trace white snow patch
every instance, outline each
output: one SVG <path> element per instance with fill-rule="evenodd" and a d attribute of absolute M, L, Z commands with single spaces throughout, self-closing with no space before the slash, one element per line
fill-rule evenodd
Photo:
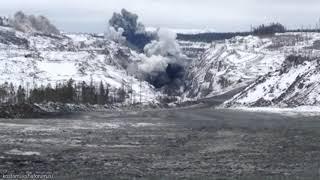
<path fill-rule="evenodd" d="M 320 116 L 320 107 L 316 106 L 301 106 L 299 107 L 293 108 L 289 108 L 271 107 L 241 107 L 229 108 L 231 109 L 243 111 L 254 112 L 261 112 L 268 113 L 279 114 L 287 116 L 299 116 L 297 115 L 304 116 Z"/>
<path fill-rule="evenodd" d="M 160 123 L 137 123 L 135 124 L 131 124 L 131 126 L 139 128 L 137 127 L 143 127 L 158 126 L 162 126 L 162 124 Z"/>
<path fill-rule="evenodd" d="M 71 76 L 76 74 L 77 72 L 76 68 L 74 63 L 68 62 L 61 63 L 53 62 L 39 62 L 39 69 L 46 72 L 47 73 L 52 77 L 59 78 L 57 77 L 64 76 Z"/>
<path fill-rule="evenodd" d="M 37 155 L 35 156 L 40 156 L 40 153 L 39 152 L 29 151 L 22 151 L 17 149 L 13 149 L 4 153 L 7 153 L 5 154 L 15 155 L 30 156 Z"/>

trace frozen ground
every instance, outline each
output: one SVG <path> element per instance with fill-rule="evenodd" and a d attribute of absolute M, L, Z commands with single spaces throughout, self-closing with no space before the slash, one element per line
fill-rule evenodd
<path fill-rule="evenodd" d="M 287 116 L 320 116 L 320 107 L 316 106 L 301 106 L 293 108 L 289 108 L 273 107 L 243 107 L 239 106 L 241 107 L 230 108 L 232 109 L 241 111 L 245 112 L 249 111 L 250 112 L 261 112 L 279 114 L 283 114 Z"/>
<path fill-rule="evenodd" d="M 320 123 L 319 116 L 290 116 L 260 112 L 247 112 L 236 110 L 201 108 L 193 108 L 145 111 L 138 112 L 88 113 L 57 119 L 32 119 L 0 120 L 0 173 L 23 174 L 27 172 L 38 173 L 52 173 L 56 179 L 146 179 L 237 179 L 269 179 L 273 180 L 282 179 L 292 180 L 297 179 L 319 179 L 320 145 Z"/>

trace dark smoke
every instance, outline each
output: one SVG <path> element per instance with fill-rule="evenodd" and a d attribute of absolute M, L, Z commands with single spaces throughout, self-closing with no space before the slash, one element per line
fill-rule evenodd
<path fill-rule="evenodd" d="M 177 41 L 176 40 L 177 35 L 169 30 L 165 29 L 158 29 L 156 33 L 152 33 L 146 32 L 144 25 L 138 22 L 138 16 L 123 9 L 120 14 L 115 12 L 111 20 L 110 18 L 109 24 L 111 28 L 109 37 L 118 37 L 119 33 L 126 38 L 127 41 L 140 49 L 144 54 L 140 54 L 141 61 L 128 65 L 128 71 L 133 74 L 147 81 L 157 88 L 161 88 L 164 92 L 171 95 L 174 94 L 182 88 L 185 71 L 185 67 L 187 63 L 187 57 L 183 54 Z M 117 33 L 113 32 L 112 27 Z"/>
<path fill-rule="evenodd" d="M 123 31 L 122 35 L 125 37 L 127 41 L 142 51 L 146 44 L 150 43 L 153 38 L 151 34 L 147 32 L 146 31 L 144 25 L 138 22 L 138 15 L 135 14 L 130 12 L 125 9 L 122 9 L 121 13 L 114 13 L 112 18 L 108 21 L 110 26 L 115 28 L 118 32 L 121 28 Z"/>
<path fill-rule="evenodd" d="M 148 71 L 154 73 L 149 73 L 146 75 L 148 80 L 157 88 L 170 89 L 172 90 L 177 89 L 182 85 L 182 80 L 184 77 L 186 62 L 187 61 L 186 57 L 182 52 L 179 45 L 176 40 L 177 35 L 169 30 L 163 29 L 159 29 L 157 32 L 157 40 L 153 40 L 152 42 L 145 46 L 144 50 L 149 59 L 150 60 L 144 63 L 148 63 Z M 160 72 L 158 68 L 162 66 L 161 70 Z"/>
<path fill-rule="evenodd" d="M 59 30 L 53 25 L 51 23 L 46 17 L 42 16 L 27 15 L 20 11 L 15 14 L 13 19 L 10 19 L 10 25 L 16 29 L 17 30 L 27 33 L 35 33 L 54 34 L 60 34 Z"/>
<path fill-rule="evenodd" d="M 173 64 L 168 64 L 167 69 L 166 67 L 166 72 L 168 76 L 168 77 L 171 81 L 176 79 L 180 79 L 183 78 L 184 74 L 184 67 L 182 65 L 178 64 L 177 64 L 171 63 Z"/>
<path fill-rule="evenodd" d="M 9 26 L 9 18 L 5 17 L 0 17 L 0 26 Z"/>
<path fill-rule="evenodd" d="M 185 73 L 184 67 L 182 65 L 173 63 L 169 63 L 166 68 L 165 71 L 155 73 L 147 74 L 146 76 L 146 80 L 155 87 L 158 88 L 162 88 L 164 89 L 166 93 L 171 95 L 174 94 L 179 87 L 183 86 L 183 80 Z"/>

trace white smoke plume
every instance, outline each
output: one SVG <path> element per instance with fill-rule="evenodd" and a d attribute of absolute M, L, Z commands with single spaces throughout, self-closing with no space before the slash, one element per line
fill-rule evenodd
<path fill-rule="evenodd" d="M 158 39 L 153 41 L 145 46 L 144 51 L 145 52 L 147 56 L 157 55 L 166 56 L 172 56 L 176 57 L 181 55 L 181 52 L 180 47 L 176 40 L 177 34 L 167 29 L 158 29 L 157 33 Z"/>
<path fill-rule="evenodd" d="M 162 55 L 153 55 L 149 57 L 144 55 L 140 55 L 141 61 L 138 65 L 138 70 L 144 74 L 149 74 L 161 72 L 165 72 L 166 69 L 168 65 L 171 60 L 169 58 L 161 56 Z"/>
<path fill-rule="evenodd" d="M 157 34 L 158 37 L 157 40 L 153 40 L 151 43 L 146 45 L 144 49 L 145 55 L 141 55 L 141 59 L 142 59 L 141 63 L 138 65 L 138 69 L 144 73 L 148 74 L 152 72 L 164 72 L 169 64 L 172 63 L 183 65 L 184 65 L 186 58 L 186 56 L 182 54 L 180 47 L 176 40 L 176 34 L 173 32 L 169 30 L 165 29 L 158 29 Z"/>
<path fill-rule="evenodd" d="M 126 41 L 126 39 L 123 35 L 124 30 L 121 28 L 120 27 L 117 31 L 114 27 L 111 26 L 108 26 L 106 31 L 104 35 L 105 35 L 105 39 L 111 40 L 117 42 L 121 43 Z"/>

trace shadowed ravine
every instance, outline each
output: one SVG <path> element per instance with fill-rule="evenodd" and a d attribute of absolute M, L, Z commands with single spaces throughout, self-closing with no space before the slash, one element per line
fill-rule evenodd
<path fill-rule="evenodd" d="M 7 174 L 23 174 L 27 172 L 52 173 L 55 179 L 108 179 L 112 178 L 119 179 L 158 179 L 207 179 L 223 178 L 232 179 L 310 179 L 315 180 L 319 178 L 320 146 L 320 126 L 319 117 L 301 117 L 283 116 L 275 114 L 244 112 L 229 110 L 206 108 L 184 108 L 186 109 L 144 111 L 138 112 L 86 113 L 67 118 L 53 119 L 32 119 L 0 120 L 0 169 Z"/>

